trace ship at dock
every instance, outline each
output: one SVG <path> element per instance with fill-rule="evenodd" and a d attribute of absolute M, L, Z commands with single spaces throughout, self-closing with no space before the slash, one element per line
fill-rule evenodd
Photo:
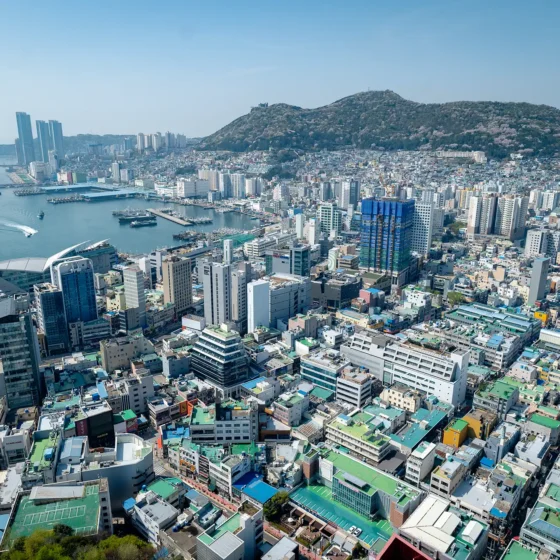
<path fill-rule="evenodd" d="M 134 220 L 130 222 L 130 227 L 133 228 L 148 227 L 157 225 L 157 221 L 155 217 L 151 216 L 147 219 Z"/>
<path fill-rule="evenodd" d="M 120 224 L 125 224 L 130 223 L 134 221 L 148 221 L 156 219 L 152 214 L 145 212 L 136 215 L 128 216 L 122 216 L 118 218 Z"/>
<path fill-rule="evenodd" d="M 152 218 L 153 216 L 145 210 L 141 209 L 132 209 L 128 208 L 123 210 L 116 210 L 112 212 L 113 216 L 118 218 L 120 223 L 129 223 L 132 221 L 141 219 L 147 217 Z"/>

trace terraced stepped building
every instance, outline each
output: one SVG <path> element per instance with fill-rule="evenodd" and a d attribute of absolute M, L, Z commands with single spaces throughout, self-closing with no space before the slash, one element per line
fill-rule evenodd
<path fill-rule="evenodd" d="M 423 492 L 377 469 L 351 457 L 345 453 L 333 449 L 309 451 L 303 460 L 303 470 L 308 486 L 299 488 L 290 496 L 294 502 L 318 514 L 346 530 L 352 525 L 357 525 L 363 530 L 362 540 L 370 545 L 379 537 L 386 540 L 393 531 L 392 527 L 400 527 L 418 506 L 424 497 Z M 342 504 L 345 508 L 326 506 L 334 503 Z M 321 507 L 322 502 L 326 507 Z"/>

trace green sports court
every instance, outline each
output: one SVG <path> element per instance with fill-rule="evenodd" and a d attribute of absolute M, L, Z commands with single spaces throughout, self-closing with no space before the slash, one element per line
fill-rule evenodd
<path fill-rule="evenodd" d="M 45 530 L 50 530 L 59 523 L 73 528 L 76 534 L 85 535 L 96 534 L 98 530 L 98 523 L 100 510 L 99 485 L 85 485 L 85 493 L 81 498 L 60 500 L 39 504 L 30 499 L 29 495 L 23 496 L 18 506 L 17 511 L 10 529 L 10 540 L 12 541 L 20 537 L 27 536 L 40 529 Z"/>
<path fill-rule="evenodd" d="M 313 513 L 319 517 L 331 522 L 346 531 L 353 526 L 359 527 L 363 531 L 359 538 L 370 547 L 379 539 L 387 541 L 393 533 L 392 527 L 388 520 L 371 521 L 347 507 L 333 500 L 331 488 L 320 485 L 312 485 L 299 488 L 290 495 L 290 499 L 304 509 Z"/>

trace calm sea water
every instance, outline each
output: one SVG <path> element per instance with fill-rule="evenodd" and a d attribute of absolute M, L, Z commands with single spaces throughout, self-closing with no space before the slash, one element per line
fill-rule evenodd
<path fill-rule="evenodd" d="M 142 199 L 124 199 L 90 203 L 48 204 L 46 195 L 23 197 L 16 197 L 10 189 L 0 189 L 0 260 L 21 257 L 46 257 L 77 243 L 88 241 L 94 242 L 107 239 L 121 251 L 132 253 L 146 253 L 157 248 L 176 245 L 180 243 L 172 238 L 173 234 L 187 229 L 202 232 L 211 231 L 224 227 L 248 230 L 257 226 L 258 222 L 238 213 L 220 213 L 191 206 L 187 207 L 173 205 L 179 213 L 188 217 L 210 217 L 214 220 L 212 224 L 186 228 L 158 217 L 158 225 L 154 227 L 131 228 L 127 225 L 120 225 L 117 218 L 112 216 L 112 211 L 128 208 L 143 209 L 151 207 L 156 208 L 173 206 L 167 203 L 149 201 Z M 28 238 L 23 234 L 27 227 L 39 232 Z M 42 221 L 37 216 L 42 209 L 46 214 Z"/>
<path fill-rule="evenodd" d="M 12 182 L 9 177 L 5 167 L 0 167 L 0 184 L 8 184 Z M 15 158 L 6 156 L 0 156 L 0 165 L 12 165 L 18 162 Z"/>

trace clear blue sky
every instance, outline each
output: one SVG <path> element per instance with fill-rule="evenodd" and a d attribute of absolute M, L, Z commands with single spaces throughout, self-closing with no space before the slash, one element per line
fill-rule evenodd
<path fill-rule="evenodd" d="M 16 135 L 15 111 L 27 111 L 35 119 L 57 119 L 63 123 L 65 134 L 90 133 L 182 132 L 190 136 L 207 135 L 246 112 L 258 102 L 284 102 L 305 107 L 317 107 L 366 89 L 391 89 L 406 98 L 422 102 L 466 100 L 530 101 L 560 107 L 560 33 L 560 3 L 556 0 L 437 0 L 297 0 L 198 0 L 77 0 L 0 1 L 0 143 L 11 142 Z"/>

